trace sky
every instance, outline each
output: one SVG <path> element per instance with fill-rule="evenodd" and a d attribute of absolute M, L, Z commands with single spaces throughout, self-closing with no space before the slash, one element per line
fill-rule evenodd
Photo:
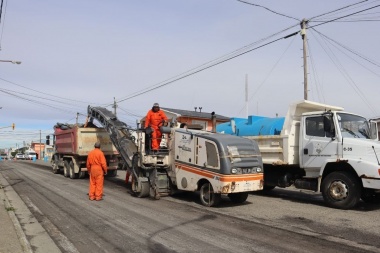
<path fill-rule="evenodd" d="M 305 19 L 310 20 L 306 31 L 308 52 L 308 99 L 317 102 L 340 106 L 351 112 L 370 118 L 380 118 L 379 94 L 380 90 L 380 32 L 380 1 L 320 0 L 243 0 L 127 0 L 102 1 L 96 0 L 37 1 L 21 0 L 3 0 L 0 28 L 0 60 L 22 61 L 20 65 L 7 62 L 0 62 L 0 148 L 20 147 L 31 142 L 45 141 L 45 135 L 53 133 L 53 127 L 57 122 L 75 124 L 78 112 L 78 123 L 84 123 L 88 105 L 105 107 L 112 111 L 112 102 L 117 101 L 117 116 L 132 127 L 157 102 L 163 107 L 190 110 L 201 106 L 203 112 L 213 112 L 228 117 L 246 117 L 245 84 L 248 79 L 248 114 L 272 117 L 285 115 L 289 104 L 304 99 L 302 44 L 300 33 L 285 39 L 283 37 L 300 31 L 300 20 Z M 13 123 L 17 126 L 14 130 L 10 127 Z"/>

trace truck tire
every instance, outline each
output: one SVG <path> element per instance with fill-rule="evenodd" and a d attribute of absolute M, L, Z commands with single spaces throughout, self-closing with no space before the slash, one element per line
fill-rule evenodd
<path fill-rule="evenodd" d="M 200 189 L 200 200 L 203 205 L 209 207 L 216 206 L 220 203 L 221 199 L 221 194 L 219 193 L 215 193 L 211 184 L 212 183 L 207 182 L 202 185 Z"/>
<path fill-rule="evenodd" d="M 58 165 L 59 159 L 58 161 L 58 156 L 56 155 L 55 154 L 51 162 L 52 168 L 53 173 L 56 174 L 60 173 L 60 169 Z"/>
<path fill-rule="evenodd" d="M 361 198 L 364 202 L 368 203 L 379 204 L 380 202 L 380 194 L 375 192 L 373 189 L 363 189 L 361 196 Z"/>
<path fill-rule="evenodd" d="M 324 200 L 328 206 L 339 209 L 348 209 L 352 208 L 358 204 L 361 194 L 361 186 L 360 182 L 357 177 L 348 172 L 340 171 L 338 172 L 333 172 L 326 176 L 326 177 L 322 182 L 321 189 Z"/>
<path fill-rule="evenodd" d="M 70 167 L 69 171 L 69 175 L 71 179 L 76 179 L 78 178 L 78 174 L 76 173 L 75 172 L 74 165 L 73 161 L 70 161 L 69 165 Z"/>
<path fill-rule="evenodd" d="M 65 177 L 69 177 L 70 175 L 70 166 L 68 161 L 66 159 L 64 162 L 64 169 L 63 173 Z"/>
<path fill-rule="evenodd" d="M 247 200 L 248 196 L 248 192 L 241 192 L 239 193 L 229 193 L 228 196 L 231 201 L 238 204 L 243 203 Z"/>
<path fill-rule="evenodd" d="M 78 174 L 78 178 L 81 179 L 85 178 L 86 174 L 86 171 L 80 171 Z"/>

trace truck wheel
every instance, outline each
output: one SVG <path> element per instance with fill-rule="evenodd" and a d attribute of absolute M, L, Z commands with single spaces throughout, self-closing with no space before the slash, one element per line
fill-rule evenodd
<path fill-rule="evenodd" d="M 58 162 L 58 156 L 56 155 L 54 155 L 54 160 L 53 158 L 51 162 L 52 166 L 52 170 L 54 174 L 56 174 L 60 173 L 60 170 L 58 164 L 59 160 Z"/>
<path fill-rule="evenodd" d="M 364 202 L 369 203 L 379 204 L 380 202 L 380 194 L 375 192 L 373 189 L 363 189 L 363 191 L 361 197 L 361 198 Z"/>
<path fill-rule="evenodd" d="M 208 182 L 203 184 L 200 189 L 200 200 L 203 205 L 206 206 L 210 207 L 215 206 L 219 204 L 221 199 L 221 194 L 215 193 L 211 184 L 211 183 Z"/>
<path fill-rule="evenodd" d="M 242 192 L 238 193 L 232 193 L 228 194 L 229 199 L 233 202 L 236 203 L 243 203 L 247 200 L 248 196 L 248 192 Z"/>
<path fill-rule="evenodd" d="M 69 177 L 70 175 L 70 171 L 69 173 L 70 169 L 70 166 L 68 161 L 66 159 L 64 162 L 64 169 L 63 173 L 65 177 Z"/>
<path fill-rule="evenodd" d="M 86 174 L 86 171 L 80 171 L 78 174 L 78 178 L 81 179 L 85 178 Z"/>
<path fill-rule="evenodd" d="M 326 176 L 322 183 L 321 188 L 322 194 L 324 199 L 328 206 L 339 209 L 349 209 L 354 207 L 359 201 L 361 194 L 361 186 L 360 182 L 357 177 L 347 172 L 333 172 Z"/>
<path fill-rule="evenodd" d="M 74 165 L 73 161 L 70 161 L 69 166 L 70 166 L 69 175 L 71 179 L 75 179 L 78 178 L 78 174 L 76 173 L 75 172 Z"/>

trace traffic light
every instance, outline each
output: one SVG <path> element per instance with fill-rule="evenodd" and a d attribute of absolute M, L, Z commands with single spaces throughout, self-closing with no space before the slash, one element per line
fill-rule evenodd
<path fill-rule="evenodd" d="M 15 128 L 15 124 L 13 122 L 12 124 L 12 130 L 16 129 Z"/>
<path fill-rule="evenodd" d="M 46 138 L 46 144 L 49 145 L 50 145 L 50 135 L 47 135 Z"/>

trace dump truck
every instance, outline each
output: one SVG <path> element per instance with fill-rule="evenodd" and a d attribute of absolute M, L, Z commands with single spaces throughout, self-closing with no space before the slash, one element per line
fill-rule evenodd
<path fill-rule="evenodd" d="M 102 150 L 106 158 L 108 169 L 108 176 L 113 177 L 117 175 L 117 170 L 119 166 L 119 154 L 117 150 L 113 145 L 107 132 L 104 128 L 98 128 L 93 125 L 90 127 L 85 127 L 85 125 L 72 125 L 58 124 L 54 126 L 53 144 L 54 148 L 54 152 L 51 159 L 52 170 L 54 174 L 57 174 L 63 172 L 63 175 L 72 179 L 81 178 L 85 178 L 87 171 L 86 164 L 88 153 L 94 149 L 94 144 L 98 141 L 100 141 Z M 47 139 L 50 143 L 50 139 L 48 136 Z"/>
<path fill-rule="evenodd" d="M 158 200 L 161 196 L 170 195 L 178 191 L 199 191 L 200 201 L 204 206 L 217 206 L 220 202 L 222 195 L 228 196 L 231 201 L 237 203 L 245 202 L 250 192 L 263 189 L 263 181 L 262 160 L 258 146 L 255 141 L 239 137 L 203 131 L 186 129 L 174 127 L 174 121 L 167 126 L 161 126 L 160 130 L 166 137 L 166 146 L 161 148 L 158 152 L 151 150 L 151 128 L 143 129 L 138 126 L 134 129 L 122 122 L 110 111 L 105 108 L 88 106 L 88 115 L 90 124 L 95 119 L 102 124 L 126 165 L 128 171 L 132 176 L 132 191 L 135 196 L 140 198 L 149 196 Z"/>
<path fill-rule="evenodd" d="M 264 165 L 264 189 L 270 190 L 276 187 L 286 187 L 293 186 L 299 189 L 304 189 L 322 193 L 325 202 L 331 207 L 341 209 L 349 209 L 354 207 L 361 199 L 366 202 L 380 202 L 380 143 L 378 139 L 377 123 L 369 121 L 360 115 L 345 112 L 343 108 L 305 100 L 290 105 L 286 117 L 271 118 L 258 116 L 251 116 L 245 120 L 232 118 L 231 122 L 218 125 L 217 132 L 245 137 L 258 142 Z"/>

